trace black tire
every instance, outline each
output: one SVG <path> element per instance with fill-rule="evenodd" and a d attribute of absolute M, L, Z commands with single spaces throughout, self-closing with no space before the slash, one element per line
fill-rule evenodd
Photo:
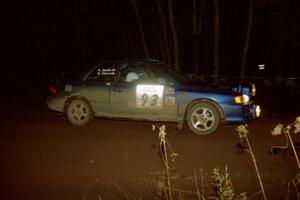
<path fill-rule="evenodd" d="M 189 127 L 194 133 L 201 135 L 206 135 L 211 134 L 217 131 L 220 126 L 221 120 L 220 114 L 218 110 L 212 103 L 206 102 L 202 102 L 200 101 L 191 106 L 188 111 L 186 120 Z"/>
<path fill-rule="evenodd" d="M 85 100 L 79 99 L 73 99 L 69 104 L 67 108 L 67 117 L 70 123 L 76 126 L 84 126 L 88 124 L 93 118 L 93 114 L 92 110 L 89 105 Z"/>

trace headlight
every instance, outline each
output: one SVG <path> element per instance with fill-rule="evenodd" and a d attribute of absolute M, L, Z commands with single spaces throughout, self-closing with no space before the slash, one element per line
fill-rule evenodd
<path fill-rule="evenodd" d="M 240 96 L 236 96 L 234 99 L 235 103 L 241 104 L 242 103 L 248 103 L 250 99 L 248 95 L 242 95 Z"/>

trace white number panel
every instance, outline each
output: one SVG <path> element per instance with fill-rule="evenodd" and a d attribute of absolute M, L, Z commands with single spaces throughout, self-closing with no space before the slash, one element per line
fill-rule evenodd
<path fill-rule="evenodd" d="M 136 92 L 136 104 L 137 108 L 143 108 L 158 109 L 162 109 L 163 105 L 163 100 L 164 86 L 162 85 L 137 85 Z"/>

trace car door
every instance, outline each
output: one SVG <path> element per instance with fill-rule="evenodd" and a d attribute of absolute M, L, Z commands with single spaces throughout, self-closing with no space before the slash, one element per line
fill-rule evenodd
<path fill-rule="evenodd" d="M 137 67 L 132 64 L 127 62 L 123 62 L 118 64 L 118 76 L 114 82 L 111 86 L 111 94 L 110 98 L 112 113 L 113 116 L 117 117 L 134 118 L 138 118 L 138 114 L 136 106 L 136 82 L 139 78 L 137 73 L 135 71 L 135 67 Z"/>
<path fill-rule="evenodd" d="M 113 116 L 118 117 L 133 118 L 137 118 L 138 116 L 137 110 L 135 104 L 136 99 L 135 98 L 135 85 L 134 83 L 116 82 L 111 87 L 111 100 L 110 98 L 111 103 L 111 107 Z"/>
<path fill-rule="evenodd" d="M 166 87 L 164 83 L 159 83 L 157 78 L 152 74 L 151 75 L 151 70 L 148 66 L 140 65 L 134 67 L 129 65 L 125 68 L 120 67 L 120 79 L 112 85 L 111 95 L 111 99 L 112 111 L 116 116 L 134 118 L 152 120 L 171 120 L 175 118 L 176 114 L 176 109 L 175 96 L 171 96 L 169 88 L 171 87 Z M 128 78 L 128 74 L 133 72 L 138 76 L 132 76 L 133 79 Z"/>
<path fill-rule="evenodd" d="M 87 93 L 82 95 L 88 98 L 93 110 L 94 111 L 96 116 L 110 116 L 111 114 L 111 101 L 110 103 L 111 97 L 111 85 L 115 78 L 117 67 L 116 69 L 117 64 L 113 62 L 107 62 L 109 63 L 104 63 L 96 67 L 90 71 L 86 78 L 86 87 L 85 92 Z"/>
<path fill-rule="evenodd" d="M 159 118 L 164 115 L 163 105 L 164 101 L 164 85 L 154 84 L 132 83 L 116 83 L 112 85 L 111 94 L 111 99 L 112 111 L 115 116 L 122 117 L 131 118 L 148 119 L 152 119 Z"/>

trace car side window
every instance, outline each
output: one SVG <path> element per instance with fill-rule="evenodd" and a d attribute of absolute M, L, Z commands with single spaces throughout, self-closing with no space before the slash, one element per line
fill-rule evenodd
<path fill-rule="evenodd" d="M 133 82 L 137 82 L 140 78 L 140 72 L 137 68 L 137 67 L 129 63 L 123 63 L 120 67 L 120 72 L 119 81 L 122 82 L 126 82 L 128 83 Z"/>
<path fill-rule="evenodd" d="M 156 76 L 150 68 L 151 67 L 138 63 L 126 63 L 121 66 L 120 69 L 120 76 L 119 81 L 121 82 L 125 82 L 129 83 L 132 82 L 145 83 L 149 82 L 149 83 L 157 81 L 158 78 Z"/>
<path fill-rule="evenodd" d="M 93 81 L 106 82 L 110 82 L 114 81 L 115 76 L 116 72 L 116 65 L 112 63 L 107 63 L 109 64 L 103 64 L 95 68 L 94 69 L 87 78 L 87 80 Z"/>
<path fill-rule="evenodd" d="M 156 73 L 156 72 L 153 68 L 152 66 L 147 66 L 145 69 L 145 71 L 143 77 L 143 78 L 145 81 L 156 82 L 158 81 L 158 73 Z"/>

